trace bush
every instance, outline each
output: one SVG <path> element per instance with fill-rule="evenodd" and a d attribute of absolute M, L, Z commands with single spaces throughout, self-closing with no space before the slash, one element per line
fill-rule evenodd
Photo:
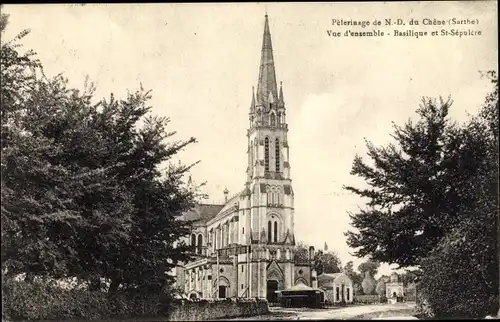
<path fill-rule="evenodd" d="M 496 214 L 492 213 L 483 214 L 478 210 L 471 219 L 462 223 L 458 228 L 442 240 L 436 249 L 422 263 L 421 268 L 423 273 L 420 282 L 417 287 L 419 295 L 424 296 L 426 308 L 421 311 L 431 311 L 436 318 L 483 318 L 488 315 L 497 313 L 498 307 L 498 252 L 496 246 L 496 225 L 490 224 L 495 221 Z"/>
<path fill-rule="evenodd" d="M 58 320 L 81 319 L 90 320 L 106 318 L 149 317 L 165 315 L 169 312 L 170 302 L 165 296 L 157 294 L 150 294 L 133 291 L 117 293 L 113 298 L 108 298 L 107 293 L 99 291 L 90 291 L 83 289 L 64 289 L 49 283 L 39 281 L 30 283 L 8 279 L 3 281 L 2 287 L 3 299 L 2 319 L 23 320 Z"/>
<path fill-rule="evenodd" d="M 371 304 L 375 303 L 379 303 L 381 300 L 379 295 L 355 295 L 354 298 L 354 302 L 356 303 Z"/>

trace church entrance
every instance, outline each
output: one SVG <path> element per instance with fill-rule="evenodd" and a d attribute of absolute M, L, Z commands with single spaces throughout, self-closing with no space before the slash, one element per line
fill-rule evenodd
<path fill-rule="evenodd" d="M 278 290 L 278 281 L 276 280 L 268 280 L 267 283 L 267 298 L 268 302 L 274 303 L 277 302 L 277 294 L 278 293 L 274 292 Z"/>
<path fill-rule="evenodd" d="M 226 286 L 219 286 L 219 298 L 226 298 Z"/>

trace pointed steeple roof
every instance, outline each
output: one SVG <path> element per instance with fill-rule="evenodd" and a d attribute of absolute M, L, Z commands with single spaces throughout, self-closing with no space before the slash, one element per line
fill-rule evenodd
<path fill-rule="evenodd" d="M 271 92 L 273 97 L 277 99 L 278 95 L 274 63 L 271 37 L 267 13 L 265 14 L 265 20 L 261 58 L 258 82 L 257 91 L 257 104 L 263 104 L 268 103 L 268 99 Z"/>
<path fill-rule="evenodd" d="M 252 98 L 250 110 L 250 113 L 254 113 L 255 111 L 256 102 L 255 101 L 255 94 L 254 87 L 252 87 Z"/>
<path fill-rule="evenodd" d="M 282 86 L 282 82 L 280 82 L 280 87 L 278 101 L 280 103 L 284 103 L 283 92 Z"/>

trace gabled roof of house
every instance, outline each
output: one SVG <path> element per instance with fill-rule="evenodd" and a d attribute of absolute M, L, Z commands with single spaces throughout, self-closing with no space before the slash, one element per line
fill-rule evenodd
<path fill-rule="evenodd" d="M 335 282 L 339 277 L 344 276 L 345 276 L 350 279 L 345 273 L 330 273 L 326 274 L 322 274 L 317 276 L 318 283 L 320 287 L 332 287 Z"/>

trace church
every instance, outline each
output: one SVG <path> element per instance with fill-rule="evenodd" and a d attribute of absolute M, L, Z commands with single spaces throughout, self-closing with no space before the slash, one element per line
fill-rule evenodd
<path fill-rule="evenodd" d="M 249 108 L 249 125 L 247 130 L 248 146 L 248 166 L 246 172 L 246 181 L 241 191 L 229 198 L 227 188 L 224 192 L 226 198 L 224 204 L 201 204 L 180 216 L 184 220 L 196 220 L 191 235 L 184 240 L 195 248 L 196 258 L 176 270 L 177 284 L 189 298 L 222 298 L 233 297 L 264 298 L 276 303 L 278 291 L 288 289 L 299 284 L 317 288 L 316 273 L 313 269 L 314 247 L 309 248 L 307 258 L 300 260 L 295 258 L 294 211 L 294 195 L 290 173 L 289 146 L 287 138 L 286 106 L 281 84 L 278 92 L 268 17 L 266 13 L 265 18 L 259 75 L 256 90 L 252 90 L 251 102 Z"/>

